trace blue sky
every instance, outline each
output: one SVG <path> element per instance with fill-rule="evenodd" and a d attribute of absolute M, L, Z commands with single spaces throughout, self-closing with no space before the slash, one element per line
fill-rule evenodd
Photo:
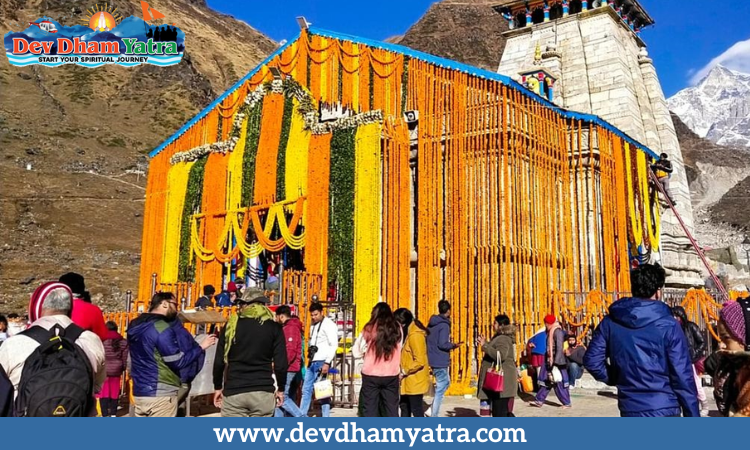
<path fill-rule="evenodd" d="M 750 16 L 750 2 L 717 2 L 713 0 L 641 0 L 641 3 L 657 22 L 656 26 L 643 31 L 642 36 L 656 65 L 666 95 L 670 96 L 693 83 L 703 74 L 711 63 L 720 62 L 736 70 L 750 72 L 750 28 L 747 21 Z M 296 16 L 302 15 L 317 27 L 379 40 L 403 33 L 420 18 L 433 2 L 429 0 L 383 0 L 363 2 L 354 0 L 278 0 L 269 2 L 228 0 L 207 0 L 211 7 L 240 19 L 277 41 L 294 38 L 299 29 L 295 21 Z"/>

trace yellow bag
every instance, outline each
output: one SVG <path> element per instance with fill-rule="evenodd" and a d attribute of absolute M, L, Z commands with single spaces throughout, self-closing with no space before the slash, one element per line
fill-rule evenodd
<path fill-rule="evenodd" d="M 520 379 L 522 391 L 525 393 L 531 393 L 534 389 L 533 378 L 529 375 L 528 370 L 522 372 Z"/>

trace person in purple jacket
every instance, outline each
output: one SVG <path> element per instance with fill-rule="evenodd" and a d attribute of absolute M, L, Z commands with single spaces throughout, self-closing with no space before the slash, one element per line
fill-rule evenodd
<path fill-rule="evenodd" d="M 620 299 L 609 308 L 609 313 L 597 327 L 583 360 L 585 368 L 599 381 L 618 388 L 618 406 L 622 417 L 676 417 L 682 415 L 686 417 L 696 417 L 700 416 L 691 358 L 686 337 L 678 321 L 673 318 L 671 308 L 661 301 L 663 288 L 665 284 L 665 270 L 659 266 L 645 264 L 631 271 L 631 284 L 633 297 Z"/>

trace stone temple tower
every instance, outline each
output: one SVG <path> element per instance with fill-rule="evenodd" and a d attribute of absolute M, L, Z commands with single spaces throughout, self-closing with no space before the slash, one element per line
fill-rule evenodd
<path fill-rule="evenodd" d="M 692 233 L 694 222 L 689 189 L 681 151 L 665 98 L 652 61 L 640 36 L 640 30 L 655 23 L 637 0 L 499 0 L 496 7 L 510 23 L 510 30 L 504 33 L 507 41 L 498 72 L 524 82 L 543 71 L 548 81 L 540 91 L 558 105 L 569 110 L 598 115 L 656 152 L 669 154 L 675 170 L 671 180 L 671 187 L 680 215 Z M 668 285 L 682 287 L 703 285 L 702 270 L 699 259 L 673 213 L 665 210 L 662 216 L 661 253 L 653 256 L 668 270 Z"/>

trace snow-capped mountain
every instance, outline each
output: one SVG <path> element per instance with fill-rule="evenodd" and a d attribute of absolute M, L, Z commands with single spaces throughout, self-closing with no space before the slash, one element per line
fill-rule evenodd
<path fill-rule="evenodd" d="M 743 74 L 718 65 L 697 85 L 683 90 L 668 99 L 669 108 L 696 134 L 720 145 L 739 147 L 750 147 L 750 74 Z"/>

